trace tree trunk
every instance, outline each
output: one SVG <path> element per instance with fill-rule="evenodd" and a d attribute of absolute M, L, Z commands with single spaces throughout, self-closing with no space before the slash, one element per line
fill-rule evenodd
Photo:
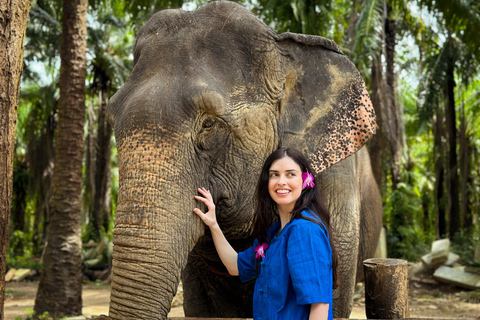
<path fill-rule="evenodd" d="M 460 216 L 459 193 L 458 165 L 457 162 L 457 153 L 456 149 L 457 145 L 457 139 L 456 116 L 454 90 L 455 86 L 454 71 L 454 60 L 451 56 L 449 65 L 447 69 L 446 97 L 445 110 L 446 130 L 448 139 L 448 151 L 447 182 L 449 197 L 450 198 L 449 205 L 450 222 L 449 224 L 450 228 L 449 232 L 451 238 L 460 230 Z M 450 40 L 450 51 L 453 52 L 453 44 Z"/>
<path fill-rule="evenodd" d="M 4 314 L 3 310 L 5 295 L 5 285 L 6 257 L 9 227 L 10 209 L 12 197 L 12 185 L 13 165 L 17 111 L 20 88 L 20 82 L 23 65 L 23 53 L 25 32 L 27 24 L 27 19 L 31 4 L 30 0 L 7 0 L 0 3 L 0 25 L 2 32 L 0 39 L 0 132 L 0 320 L 4 319 Z"/>
<path fill-rule="evenodd" d="M 106 89 L 106 85 L 102 85 L 100 95 L 101 95 L 100 106 L 98 114 L 98 125 L 96 151 L 96 164 L 95 187 L 96 191 L 93 208 L 96 227 L 100 230 L 103 225 L 104 229 L 108 224 L 110 208 L 110 169 L 112 128 L 106 120 L 105 110 L 108 100 L 108 94 Z"/>
<path fill-rule="evenodd" d="M 444 197 L 444 147 L 442 141 L 444 134 L 443 124 L 444 120 L 443 114 L 438 107 L 435 122 L 433 127 L 434 143 L 434 150 L 435 182 L 435 190 L 434 188 L 435 201 L 434 199 L 436 215 L 436 235 L 437 239 L 442 238 L 446 236 L 445 202 Z"/>
<path fill-rule="evenodd" d="M 461 121 L 460 131 L 459 135 L 460 149 L 459 151 L 460 155 L 460 172 L 461 178 L 460 182 L 461 198 L 461 204 L 460 206 L 461 210 L 460 225 L 465 229 L 468 216 L 468 199 L 469 201 L 468 192 L 469 164 L 468 140 L 466 131 L 467 129 L 464 106 L 462 106 Z"/>
<path fill-rule="evenodd" d="M 400 114 L 397 106 L 398 106 L 395 93 L 395 77 L 394 66 L 395 48 L 396 26 L 396 21 L 391 19 L 392 13 L 392 8 L 387 4 L 387 17 L 385 21 L 385 47 L 386 69 L 386 73 L 385 77 L 386 81 L 386 87 L 385 87 L 388 112 L 388 133 L 390 160 L 390 168 L 392 176 L 392 190 L 396 190 L 396 186 L 401 180 L 401 162 L 403 135 L 403 131 L 401 128 Z"/>
<path fill-rule="evenodd" d="M 51 214 L 44 257 L 44 269 L 42 273 L 35 302 L 35 312 L 40 315 L 47 310 L 52 317 L 74 316 L 82 314 L 81 282 L 81 224 L 82 212 L 81 208 L 82 158 L 84 143 L 85 95 L 86 61 L 86 17 L 88 0 L 72 0 L 63 2 L 63 16 L 62 21 L 63 27 L 61 51 L 60 90 L 60 96 L 58 108 L 58 127 L 56 143 L 57 148 L 52 186 L 53 190 L 51 202 Z"/>
<path fill-rule="evenodd" d="M 370 141 L 370 147 L 369 149 L 373 173 L 381 191 L 384 184 L 384 179 L 382 161 L 385 142 L 385 133 L 384 129 L 385 117 L 385 88 L 382 69 L 381 58 L 381 53 L 379 56 L 372 64 L 371 71 L 371 86 L 372 90 L 371 99 L 376 115 L 377 127 L 377 131 Z"/>

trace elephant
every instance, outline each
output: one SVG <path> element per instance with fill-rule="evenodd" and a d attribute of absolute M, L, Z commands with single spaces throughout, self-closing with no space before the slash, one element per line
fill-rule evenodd
<path fill-rule="evenodd" d="M 290 33 L 277 34 L 246 8 L 232 2 L 220 1 L 210 3 L 190 12 L 177 9 L 163 10 L 152 16 L 136 35 L 133 70 L 125 83 L 110 100 L 107 109 L 107 118 L 114 129 L 118 152 L 119 190 L 113 239 L 114 243 L 109 317 L 113 319 L 166 319 L 179 282 L 183 281 L 185 315 L 189 317 L 252 317 L 253 282 L 242 284 L 238 278 L 228 275 L 215 250 L 210 233 L 192 210 L 202 204 L 194 199 L 198 187 L 207 187 L 213 194 L 219 224 L 228 240 L 238 252 L 252 246 L 253 196 L 259 173 L 266 157 L 279 147 L 294 147 L 306 154 L 315 172 L 325 202 L 331 213 L 333 236 L 340 258 L 340 287 L 334 291 L 334 317 L 347 318 L 352 308 L 355 278 L 363 260 L 373 256 L 382 223 L 382 207 L 380 193 L 372 173 L 368 152 L 364 145 L 375 132 L 375 115 L 363 80 L 355 67 L 334 42 L 323 37 Z"/>

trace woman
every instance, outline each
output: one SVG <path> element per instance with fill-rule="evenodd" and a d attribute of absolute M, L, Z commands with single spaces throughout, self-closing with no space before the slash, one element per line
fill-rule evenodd
<path fill-rule="evenodd" d="M 203 197 L 196 195 L 196 199 L 205 203 L 209 210 L 205 213 L 196 207 L 194 211 L 210 229 L 216 249 L 223 263 L 231 275 L 238 275 L 243 282 L 256 279 L 253 308 L 254 319 L 332 319 L 332 289 L 338 285 L 336 252 L 332 244 L 331 238 L 329 213 L 322 201 L 308 162 L 301 152 L 289 148 L 281 148 L 272 153 L 265 162 L 256 189 L 257 206 L 254 219 L 254 235 L 256 239 L 251 248 L 237 254 L 225 238 L 216 220 L 214 204 L 210 192 L 204 188 L 198 190 Z"/>

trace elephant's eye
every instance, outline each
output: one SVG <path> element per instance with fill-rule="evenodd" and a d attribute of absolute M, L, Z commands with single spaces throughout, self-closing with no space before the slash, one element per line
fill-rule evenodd
<path fill-rule="evenodd" d="M 214 120 L 210 118 L 206 118 L 208 119 L 205 119 L 202 125 L 203 128 L 206 129 L 213 127 L 215 124 Z"/>

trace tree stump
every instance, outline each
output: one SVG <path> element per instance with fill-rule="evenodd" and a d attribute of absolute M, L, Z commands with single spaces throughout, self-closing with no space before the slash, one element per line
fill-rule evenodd
<path fill-rule="evenodd" d="M 409 317 L 408 300 L 408 266 L 407 261 L 395 259 L 368 259 L 363 262 L 365 279 L 365 306 L 367 319 L 403 319 Z"/>

